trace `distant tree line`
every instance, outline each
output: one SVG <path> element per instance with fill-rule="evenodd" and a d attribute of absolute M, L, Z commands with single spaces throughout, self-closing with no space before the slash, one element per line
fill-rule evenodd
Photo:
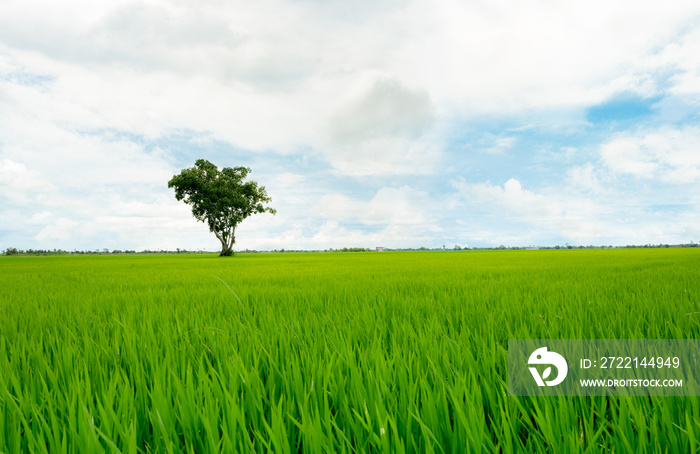
<path fill-rule="evenodd" d="M 181 249 L 178 248 L 176 251 L 162 250 L 143 250 L 139 251 L 133 250 L 111 250 L 106 249 L 96 250 L 76 250 L 70 251 L 59 249 L 46 250 L 42 249 L 31 249 L 23 250 L 11 247 L 6 249 L 3 255 L 8 256 L 18 256 L 22 255 L 29 256 L 52 256 L 75 255 L 114 255 L 137 254 L 210 254 L 210 251 L 200 251 Z"/>
<path fill-rule="evenodd" d="M 437 248 L 428 248 L 424 247 L 414 248 L 379 248 L 375 249 L 355 247 L 319 250 L 285 249 L 265 251 L 246 249 L 238 253 L 288 253 L 311 252 L 361 252 L 388 251 L 477 251 L 500 250 L 530 250 L 535 249 L 548 250 L 571 249 L 603 249 L 626 248 L 689 248 L 700 247 L 700 243 L 691 242 L 679 244 L 656 244 L 613 246 L 598 246 L 594 245 L 582 246 L 565 245 L 547 246 L 517 246 L 507 247 L 503 245 L 496 247 L 464 247 L 457 245 L 449 249 L 444 246 Z M 174 251 L 166 250 L 111 250 L 106 249 L 88 250 L 76 250 L 70 251 L 59 249 L 46 250 L 42 249 L 31 249 L 23 250 L 13 247 L 8 247 L 1 255 L 10 256 L 51 256 L 74 255 L 114 255 L 139 254 L 211 254 L 215 251 L 197 251 L 178 248 Z"/>

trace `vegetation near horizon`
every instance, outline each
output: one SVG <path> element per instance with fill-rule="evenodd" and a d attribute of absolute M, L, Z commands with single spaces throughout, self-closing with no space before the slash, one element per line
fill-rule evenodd
<path fill-rule="evenodd" d="M 226 261 L 204 255 L 112 255 L 108 256 L 0 257 L 0 452 L 348 452 L 696 452 L 699 446 L 700 408 L 697 397 L 512 397 L 507 390 L 507 339 L 626 339 L 696 339 L 700 333 L 700 251 L 695 248 L 662 249 L 593 249 L 451 253 L 390 252 L 366 254 L 242 254 Z"/>
<path fill-rule="evenodd" d="M 408 251 L 481 251 L 504 250 L 548 250 L 571 249 L 591 249 L 676 248 L 695 248 L 700 247 L 700 243 L 690 241 L 689 243 L 673 244 L 655 244 L 614 246 L 610 245 L 580 245 L 530 246 L 503 246 L 464 247 L 456 245 L 450 248 L 445 246 L 434 248 L 421 247 L 415 248 L 392 248 L 378 247 L 374 248 L 354 247 L 319 249 L 283 249 L 263 250 L 247 249 L 236 251 L 232 250 L 230 255 L 224 255 L 223 257 L 229 257 L 237 254 L 260 253 L 291 253 L 322 252 L 371 252 Z M 111 250 L 106 248 L 93 250 L 33 249 L 24 250 L 13 247 L 8 247 L 0 255 L 10 256 L 33 255 L 43 256 L 52 255 L 98 255 L 113 254 L 117 255 L 128 254 L 134 255 L 153 254 L 214 254 L 214 251 L 200 250 L 192 250 L 177 248 L 173 250 L 153 250 L 147 249 L 143 250 L 115 249 Z"/>

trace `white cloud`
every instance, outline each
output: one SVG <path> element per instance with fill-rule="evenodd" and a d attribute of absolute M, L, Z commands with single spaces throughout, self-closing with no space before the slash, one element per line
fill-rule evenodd
<path fill-rule="evenodd" d="M 362 219 L 369 224 L 381 224 L 388 223 L 394 226 L 414 225 L 413 226 L 426 224 L 430 216 L 430 210 L 431 200 L 427 193 L 405 186 L 397 188 L 383 188 L 379 190 L 369 204 L 367 210 Z"/>
<path fill-rule="evenodd" d="M 364 206 L 361 202 L 341 194 L 328 194 L 321 199 L 315 211 L 319 213 L 322 217 L 335 220 L 352 217 L 356 218 L 360 216 Z"/>
<path fill-rule="evenodd" d="M 41 225 L 49 223 L 53 217 L 53 214 L 49 211 L 38 212 L 33 214 L 27 221 L 28 224 L 36 224 Z"/>
<path fill-rule="evenodd" d="M 599 182 L 608 180 L 604 170 L 589 163 L 569 169 L 568 179 L 554 186 L 531 190 L 525 188 L 517 179 L 511 178 L 501 186 L 487 183 L 470 183 L 460 179 L 452 182 L 456 192 L 456 207 L 460 208 L 468 215 L 457 222 L 463 237 L 471 241 L 512 245 L 552 245 L 555 240 L 576 245 L 679 244 L 700 237 L 700 211 L 697 197 L 674 196 L 674 192 L 658 189 L 657 199 L 652 199 L 645 191 L 617 186 L 607 187 Z M 686 203 L 687 208 L 678 208 Z M 652 207 L 656 204 L 668 206 Z"/>
<path fill-rule="evenodd" d="M 551 222 L 563 216 L 562 204 L 557 201 L 536 193 L 523 189 L 521 184 L 517 179 L 511 178 L 501 186 L 496 186 L 486 183 L 469 184 L 463 181 L 458 181 L 453 184 L 465 199 L 481 205 L 494 206 L 504 209 L 503 213 L 504 217 L 512 216 L 523 217 L 533 222 L 546 223 Z"/>
<path fill-rule="evenodd" d="M 356 220 L 367 225 L 391 225 L 396 226 L 421 225 L 427 221 L 430 204 L 429 196 L 425 193 L 406 186 L 398 188 L 385 187 L 380 189 L 371 200 L 365 202 L 340 194 L 329 194 L 323 197 L 314 211 L 323 218 L 333 220 Z"/>
<path fill-rule="evenodd" d="M 687 28 L 687 31 L 665 45 L 661 51 L 653 55 L 648 61 L 649 66 L 654 69 L 672 69 L 670 80 L 671 85 L 669 92 L 675 95 L 696 95 L 700 94 L 700 57 L 697 50 L 700 45 L 700 29 L 691 26 Z"/>
<path fill-rule="evenodd" d="M 302 183 L 306 180 L 305 176 L 297 173 L 293 173 L 287 172 L 288 173 L 283 173 L 277 176 L 275 179 L 276 184 L 282 188 L 291 188 L 296 186 Z"/>
<path fill-rule="evenodd" d="M 496 139 L 495 144 L 491 147 L 486 149 L 486 152 L 490 154 L 502 154 L 506 152 L 512 148 L 516 144 L 517 139 L 513 137 L 500 137 Z"/>
<path fill-rule="evenodd" d="M 682 105 L 692 114 L 697 113 L 700 73 L 697 51 L 700 32 L 689 24 L 700 14 L 700 5 L 683 1 L 666 2 L 663 9 L 653 2 L 535 2 L 531 4 L 416 0 L 355 3 L 265 0 L 258 2 L 169 0 L 48 2 L 7 0 L 0 16 L 0 185 L 6 206 L 0 208 L 3 223 L 42 242 L 85 247 L 103 241 L 106 247 L 217 246 L 210 234 L 173 200 L 165 185 L 175 171 L 178 151 L 152 145 L 178 132 L 230 145 L 231 161 L 257 151 L 288 156 L 303 153 L 325 162 L 312 169 L 302 159 L 266 185 L 280 206 L 278 217 L 247 221 L 240 234 L 251 241 L 242 245 L 297 243 L 319 244 L 335 235 L 347 240 L 402 238 L 414 244 L 447 227 L 434 214 L 440 204 L 405 184 L 417 176 L 438 186 L 459 145 L 452 142 L 466 121 L 499 115 L 545 121 L 582 122 L 581 110 L 617 92 L 630 91 L 645 96 L 671 94 L 659 109 Z M 620 225 L 604 223 L 612 179 L 607 171 L 655 182 L 694 183 L 699 179 L 698 132 L 695 128 L 662 129 L 616 136 L 601 148 L 602 169 L 583 162 L 561 174 L 567 179 L 548 188 L 526 188 L 516 179 L 501 185 L 463 182 L 462 194 L 485 201 L 469 207 L 506 209 L 517 222 L 530 222 L 546 233 L 566 232 L 583 237 Z M 329 167 L 344 181 L 344 195 L 361 184 L 372 188 L 374 197 L 347 196 L 344 200 L 330 178 L 320 185 L 316 173 Z M 496 138 L 488 152 L 515 154 L 516 129 Z M 575 216 L 597 220 L 590 225 Z M 562 187 L 576 196 L 564 197 Z"/>
<path fill-rule="evenodd" d="M 73 220 L 62 217 L 45 227 L 36 235 L 36 239 L 40 242 L 49 244 L 54 243 L 58 243 L 73 239 L 79 232 L 81 224 Z"/>
<path fill-rule="evenodd" d="M 600 180 L 599 173 L 592 163 L 586 163 L 579 166 L 574 166 L 568 169 L 567 172 L 568 183 L 575 188 L 595 194 L 601 194 L 605 189 Z"/>
<path fill-rule="evenodd" d="M 320 8 L 315 3 L 264 2 L 155 2 L 99 3 L 66 8 L 12 1 L 0 20 L 6 56 L 21 67 L 55 78 L 51 92 L 34 100 L 45 107 L 43 116 L 84 128 L 113 128 L 156 137 L 177 128 L 211 132 L 214 136 L 246 148 L 287 150 L 295 144 L 311 143 L 322 148 L 316 133 L 330 126 L 330 139 L 341 140 L 343 135 L 374 140 L 411 131 L 414 139 L 434 117 L 455 110 L 475 113 L 576 105 L 601 101 L 609 92 L 634 89 L 636 73 L 642 75 L 659 66 L 684 61 L 690 75 L 693 60 L 670 55 L 651 63 L 654 46 L 675 36 L 675 27 L 700 10 L 689 3 L 672 3 L 661 11 L 654 5 L 596 3 L 528 6 L 446 2 L 437 7 L 431 2 L 388 2 L 368 13 L 343 14 L 341 5 Z M 339 111 L 332 109 L 351 86 L 366 79 L 368 74 L 390 74 L 393 79 L 375 80 L 365 99 L 360 98 Z M 364 155 L 367 160 L 381 147 L 396 155 L 407 147 L 416 153 L 435 154 L 436 150 L 402 142 L 385 141 Z M 430 160 L 413 159 L 415 164 L 399 166 L 399 172 L 421 171 Z M 348 164 L 347 171 L 358 172 L 358 165 Z M 341 152 L 341 163 L 350 159 Z"/>
<path fill-rule="evenodd" d="M 502 112 L 537 107 L 584 105 L 599 102 L 614 91 L 643 91 L 643 77 L 649 74 L 646 59 L 660 45 L 677 37 L 677 27 L 698 14 L 700 7 L 690 2 L 676 1 L 659 8 L 654 2 L 569 2 L 554 4 L 547 2 L 520 4 L 509 2 L 464 2 L 452 1 L 441 3 L 429 20 L 437 20 L 441 24 L 423 43 L 421 56 L 430 63 L 419 66 L 427 79 L 441 82 L 430 86 L 431 92 L 439 102 L 465 100 L 464 109 L 473 112 Z"/>
<path fill-rule="evenodd" d="M 400 228 L 392 224 L 379 231 L 369 232 L 358 229 L 351 229 L 336 221 L 325 221 L 307 243 L 312 247 L 319 249 L 332 248 L 355 247 L 371 248 L 380 247 L 398 248 L 427 246 L 436 247 L 432 232 L 424 230 Z"/>
<path fill-rule="evenodd" d="M 304 232 L 296 242 L 304 247 L 317 249 L 351 247 L 404 247 L 435 246 L 434 235 L 442 230 L 436 223 L 436 204 L 427 193 L 405 186 L 396 188 L 385 187 L 378 190 L 370 200 L 364 200 L 336 193 L 327 194 L 321 198 L 316 206 L 310 211 L 314 216 L 311 236 Z"/>
<path fill-rule="evenodd" d="M 671 3 L 661 10 L 651 3 L 614 4 L 607 2 L 527 5 L 444 2 L 437 7 L 429 1 L 385 2 L 366 10 L 305 2 L 163 2 L 81 3 L 70 9 L 49 4 L 11 1 L 0 19 L 0 42 L 5 42 L 4 56 L 20 67 L 55 79 L 50 93 L 20 101 L 24 108 L 32 101 L 44 119 L 83 128 L 112 128 L 155 137 L 179 128 L 211 132 L 213 136 L 247 148 L 288 150 L 298 144 L 309 143 L 324 149 L 317 132 L 329 128 L 325 138 L 339 146 L 337 168 L 361 174 L 363 167 L 353 161 L 351 151 L 340 146 L 348 136 L 379 142 L 360 152 L 361 160 L 371 160 L 378 150 L 388 150 L 390 165 L 367 166 L 401 173 L 424 172 L 433 160 L 417 158 L 422 154 L 434 155 L 440 150 L 414 140 L 438 116 L 455 110 L 476 113 L 577 105 L 600 101 L 612 91 L 630 90 L 636 79 L 663 66 L 684 62 L 689 73 L 698 68 L 685 50 L 694 49 L 690 41 L 678 57 L 669 50 L 660 57 L 652 50 L 677 35 L 674 27 L 700 11 L 700 7 L 685 2 Z M 369 79 L 368 92 L 338 110 L 333 110 L 349 87 Z M 397 157 L 407 149 L 415 156 L 402 162 Z M 388 140 L 412 132 L 411 141 Z M 366 75 L 389 74 L 391 78 L 370 78 Z"/>
<path fill-rule="evenodd" d="M 625 133 L 602 145 L 600 151 L 602 162 L 615 173 L 622 174 L 629 174 L 639 178 L 651 180 L 658 180 L 665 183 L 686 184 L 694 183 L 700 181 L 700 129 L 688 126 L 683 128 L 677 129 L 666 127 L 653 131 L 642 131 L 635 134 Z"/>
<path fill-rule="evenodd" d="M 329 118 L 328 133 L 330 143 L 355 143 L 372 138 L 389 136 L 418 137 L 430 127 L 434 119 L 433 109 L 429 94 L 424 90 L 413 89 L 406 87 L 397 79 L 379 74 L 369 76 L 362 82 L 362 86 L 349 96 Z"/>
<path fill-rule="evenodd" d="M 341 100 L 329 116 L 320 145 L 330 163 L 341 172 L 355 175 L 416 174 L 433 173 L 441 159 L 440 146 L 435 135 L 430 133 L 435 121 L 435 109 L 426 90 L 405 87 L 398 79 L 381 74 L 368 74 L 362 77 L 358 87 L 353 89 Z"/>
<path fill-rule="evenodd" d="M 517 245 L 534 244 L 547 238 L 562 238 L 578 244 L 598 244 L 609 235 L 607 219 L 612 209 L 603 201 L 597 202 L 583 196 L 568 188 L 558 188 L 541 192 L 535 192 L 525 189 L 517 179 L 511 178 L 501 186 L 484 183 L 469 183 L 460 180 L 452 182 L 463 204 L 479 213 L 480 222 L 487 220 L 493 224 L 498 233 L 491 232 L 490 236 L 498 241 L 508 237 Z M 483 231 L 480 235 L 475 227 L 475 236 L 486 235 Z M 505 231 L 501 231 L 505 225 Z"/>
<path fill-rule="evenodd" d="M 4 203 L 19 204 L 34 204 L 54 188 L 49 182 L 47 178 L 35 171 L 29 170 L 24 164 L 8 159 L 4 159 L 0 161 L 0 194 L 8 200 Z"/>
<path fill-rule="evenodd" d="M 289 80 L 318 76 L 338 78 L 370 69 L 385 71 L 447 97 L 495 97 L 516 106 L 526 99 L 535 103 L 538 95 L 547 95 L 541 102 L 556 102 L 555 94 L 566 95 L 566 84 L 571 87 L 564 101 L 625 74 L 625 68 L 637 69 L 645 60 L 638 58 L 677 37 L 677 28 L 699 13 L 700 7 L 689 1 L 670 1 L 662 10 L 653 2 L 568 2 L 555 5 L 544 1 L 526 5 L 508 3 L 447 1 L 436 4 L 424 0 L 408 2 L 373 2 L 370 8 L 304 2 L 265 1 L 201 2 L 164 1 L 81 4 L 73 8 L 13 1 L 4 11 L 3 40 L 18 48 L 31 48 L 68 60 L 94 65 L 109 64 L 132 66 L 149 71 L 162 69 L 212 75 L 259 85 L 264 80 L 287 84 Z M 662 59 L 676 61 L 670 49 Z M 31 24 L 42 24 L 42 28 L 28 29 Z"/>

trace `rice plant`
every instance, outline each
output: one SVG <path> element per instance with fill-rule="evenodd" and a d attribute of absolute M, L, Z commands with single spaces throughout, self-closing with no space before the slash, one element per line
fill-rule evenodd
<path fill-rule="evenodd" d="M 0 451 L 67 453 L 110 452 L 146 453 L 211 452 L 401 452 L 696 452 L 700 430 L 700 404 L 697 398 L 513 397 L 507 393 L 507 347 L 509 338 L 696 338 L 700 333 L 700 251 L 693 249 L 645 249 L 637 250 L 595 250 L 322 254 L 249 254 L 221 260 L 212 256 L 1 257 L 0 263 Z"/>

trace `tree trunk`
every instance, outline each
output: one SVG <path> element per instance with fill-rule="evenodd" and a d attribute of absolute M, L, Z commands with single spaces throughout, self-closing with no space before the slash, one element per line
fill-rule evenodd
<path fill-rule="evenodd" d="M 220 255 L 221 257 L 228 256 L 234 256 L 233 252 L 232 247 L 226 244 L 225 240 L 221 240 L 222 248 Z"/>
<path fill-rule="evenodd" d="M 233 230 L 229 236 L 228 242 L 224 238 L 224 237 L 217 235 L 222 245 L 222 250 L 219 256 L 233 256 L 234 254 L 233 248 L 233 244 L 235 244 L 235 236 Z"/>

